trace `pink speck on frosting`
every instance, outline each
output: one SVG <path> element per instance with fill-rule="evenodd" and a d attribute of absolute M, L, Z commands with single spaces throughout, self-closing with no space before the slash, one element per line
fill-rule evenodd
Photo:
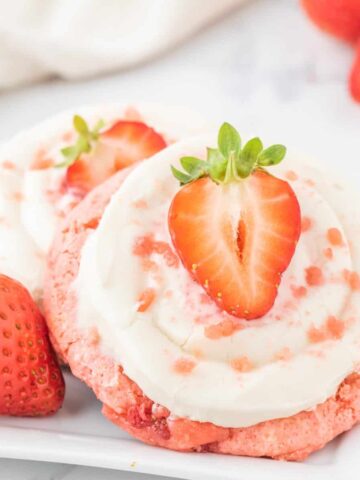
<path fill-rule="evenodd" d="M 325 340 L 326 338 L 326 331 L 322 328 L 318 328 L 313 326 L 311 327 L 310 327 L 307 333 L 308 341 L 311 343 L 319 343 Z"/>
<path fill-rule="evenodd" d="M 186 375 L 190 374 L 196 365 L 196 364 L 193 360 L 185 358 L 179 358 L 174 362 L 173 367 L 174 371 L 179 374 L 182 375 Z"/>
<path fill-rule="evenodd" d="M 334 316 L 329 316 L 326 323 L 326 327 L 331 337 L 337 339 L 341 339 L 344 333 L 345 329 L 345 322 L 339 319 Z"/>
<path fill-rule="evenodd" d="M 306 281 L 309 286 L 320 286 L 324 284 L 325 280 L 322 271 L 319 267 L 315 266 L 311 266 L 305 269 L 305 275 Z"/>
<path fill-rule="evenodd" d="M 204 358 L 204 352 L 199 348 L 193 348 L 191 352 L 192 355 L 199 360 L 203 358 Z"/>
<path fill-rule="evenodd" d="M 329 228 L 327 232 L 327 238 L 330 244 L 335 247 L 344 245 L 344 243 L 341 232 L 336 228 Z"/>
<path fill-rule="evenodd" d="M 23 201 L 24 200 L 24 196 L 22 192 L 15 192 L 14 191 L 13 196 L 14 201 L 19 203 Z"/>
<path fill-rule="evenodd" d="M 310 217 L 304 216 L 301 221 L 301 232 L 303 233 L 307 232 L 311 229 L 313 225 L 313 221 L 312 220 Z"/>
<path fill-rule="evenodd" d="M 327 319 L 324 326 L 320 327 L 311 326 L 307 333 L 308 339 L 310 343 L 318 343 L 327 340 L 341 339 L 344 333 L 345 329 L 345 322 L 331 315 Z"/>
<path fill-rule="evenodd" d="M 355 291 L 359 291 L 360 289 L 360 277 L 358 273 L 353 271 L 350 271 L 344 268 L 343 272 L 343 276 L 346 283 L 347 283 L 351 290 Z"/>
<path fill-rule="evenodd" d="M 305 184 L 306 184 L 311 187 L 314 187 L 315 185 L 315 184 L 314 180 L 313 180 L 309 178 L 305 180 Z"/>
<path fill-rule="evenodd" d="M 332 260 L 333 258 L 333 252 L 332 248 L 328 247 L 326 248 L 325 248 L 323 252 L 325 257 L 329 260 Z"/>
<path fill-rule="evenodd" d="M 99 344 L 101 338 L 98 329 L 94 326 L 90 329 L 89 334 L 89 341 L 90 345 L 95 346 Z"/>
<path fill-rule="evenodd" d="M 1 162 L 2 169 L 3 168 L 7 170 L 14 170 L 16 169 L 16 165 L 12 162 L 8 160 Z"/>
<path fill-rule="evenodd" d="M 234 333 L 241 328 L 240 325 L 231 319 L 225 319 L 219 323 L 205 327 L 204 332 L 205 336 L 209 339 L 214 340 L 224 337 L 230 336 Z"/>
<path fill-rule="evenodd" d="M 286 179 L 292 181 L 296 181 L 298 178 L 298 176 L 294 171 L 290 170 L 285 173 L 285 175 Z"/>
<path fill-rule="evenodd" d="M 41 170 L 51 168 L 54 166 L 54 161 L 50 158 L 49 158 L 45 149 L 41 148 L 36 153 L 30 166 L 31 171 L 32 170 Z"/>
<path fill-rule="evenodd" d="M 167 265 L 170 267 L 178 268 L 179 264 L 179 259 L 173 251 L 168 243 L 163 241 L 158 241 L 154 239 L 152 235 L 145 235 L 147 236 L 139 237 L 136 241 L 133 249 L 133 253 L 141 257 L 148 257 L 154 254 L 158 254 L 162 255 L 165 260 Z"/>
<path fill-rule="evenodd" d="M 253 365 L 251 361 L 245 356 L 241 356 L 234 359 L 230 362 L 233 369 L 234 369 L 239 372 L 248 372 L 252 370 L 253 369 Z"/>
<path fill-rule="evenodd" d="M 155 299 L 156 295 L 155 289 L 151 288 L 146 288 L 140 295 L 138 301 L 139 304 L 137 310 L 139 312 L 144 312 L 148 310 Z"/>
<path fill-rule="evenodd" d="M 136 200 L 138 201 L 133 202 L 133 206 L 136 208 L 141 209 L 146 209 L 148 206 L 147 202 L 143 199 Z"/>
<path fill-rule="evenodd" d="M 300 299 L 306 296 L 307 292 L 307 288 L 303 286 L 291 286 L 291 289 L 294 297 L 298 299 Z"/>
<path fill-rule="evenodd" d="M 61 137 L 61 140 L 65 142 L 69 142 L 73 140 L 74 136 L 74 132 L 72 131 L 67 131 L 63 133 Z"/>
<path fill-rule="evenodd" d="M 292 354 L 291 350 L 287 347 L 284 347 L 276 353 L 275 358 L 275 360 L 283 361 L 287 361 L 291 359 L 292 358 Z"/>

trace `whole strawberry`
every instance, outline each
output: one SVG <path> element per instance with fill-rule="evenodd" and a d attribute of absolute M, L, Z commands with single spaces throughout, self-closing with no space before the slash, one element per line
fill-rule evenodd
<path fill-rule="evenodd" d="M 356 42 L 360 35 L 360 4 L 359 0 L 301 0 L 302 5 L 310 18 L 323 30 L 337 37 L 350 42 Z"/>
<path fill-rule="evenodd" d="M 316 24 L 323 30 L 339 38 L 349 42 L 356 46 L 356 54 L 354 63 L 350 72 L 349 81 L 349 90 L 355 100 L 360 102 L 360 0 L 301 0 L 302 5 L 310 18 Z"/>
<path fill-rule="evenodd" d="M 64 379 L 48 338 L 48 331 L 44 320 L 38 308 L 25 288 L 19 283 L 4 275 L 0 275 L 0 414 L 20 416 L 42 416 L 54 413 L 62 406 L 65 390 Z"/>

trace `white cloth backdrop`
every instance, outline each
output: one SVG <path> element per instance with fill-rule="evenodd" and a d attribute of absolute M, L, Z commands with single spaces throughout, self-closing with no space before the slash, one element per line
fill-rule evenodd
<path fill-rule="evenodd" d="M 74 79 L 133 66 L 171 48 L 208 23 L 223 15 L 245 0 L 0 0 L 0 89 L 5 88 L 55 75 L 68 79 Z"/>

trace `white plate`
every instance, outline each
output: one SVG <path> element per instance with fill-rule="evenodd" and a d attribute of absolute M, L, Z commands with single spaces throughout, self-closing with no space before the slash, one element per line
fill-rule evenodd
<path fill-rule="evenodd" d="M 101 405 L 85 385 L 66 372 L 67 394 L 63 410 L 53 417 L 41 419 L 0 417 L 0 457 L 68 463 L 140 472 L 194 480 L 299 480 L 306 478 L 314 480 L 358 479 L 360 470 L 360 456 L 356 453 L 360 438 L 360 428 L 355 429 L 333 442 L 320 452 L 312 455 L 306 463 L 296 463 L 278 462 L 270 460 L 207 454 L 186 454 L 169 451 L 145 445 L 133 439 L 102 417 L 100 411 Z"/>

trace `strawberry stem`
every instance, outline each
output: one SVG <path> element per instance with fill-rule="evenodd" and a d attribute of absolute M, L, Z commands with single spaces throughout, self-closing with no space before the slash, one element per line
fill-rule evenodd
<path fill-rule="evenodd" d="M 229 158 L 227 164 L 226 171 L 224 179 L 222 183 L 226 184 L 230 183 L 234 181 L 238 181 L 241 179 L 238 174 L 236 163 L 236 159 L 235 152 L 233 151 L 229 154 Z"/>

